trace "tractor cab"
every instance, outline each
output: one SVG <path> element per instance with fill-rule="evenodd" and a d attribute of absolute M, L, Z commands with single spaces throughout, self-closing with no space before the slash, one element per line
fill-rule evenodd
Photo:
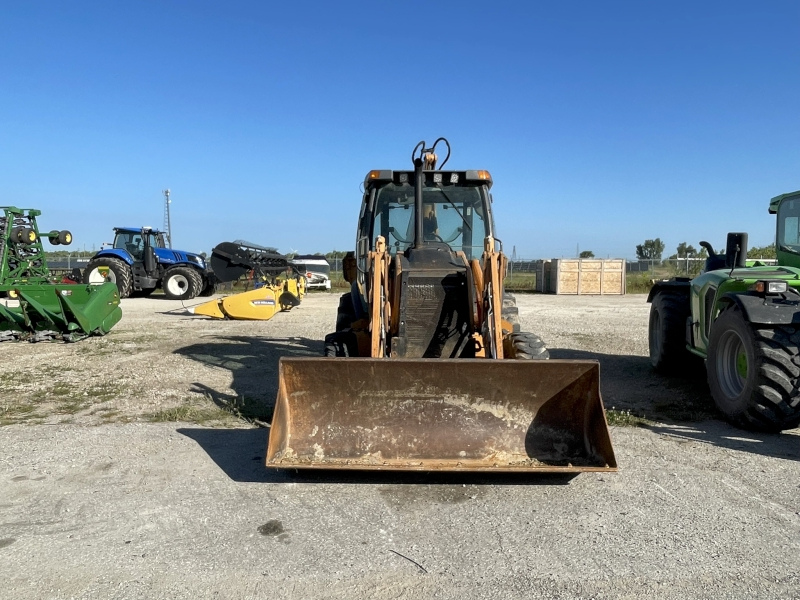
<path fill-rule="evenodd" d="M 770 201 L 769 212 L 777 215 L 776 251 L 779 265 L 800 267 L 800 191 L 795 191 L 777 196 Z"/>
<path fill-rule="evenodd" d="M 136 261 L 143 261 L 146 247 L 157 248 L 165 248 L 166 246 L 163 233 L 149 228 L 115 228 L 115 236 L 113 248 L 127 251 Z"/>

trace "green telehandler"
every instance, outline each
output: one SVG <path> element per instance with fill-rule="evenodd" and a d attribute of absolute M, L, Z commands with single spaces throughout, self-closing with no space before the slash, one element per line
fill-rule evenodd
<path fill-rule="evenodd" d="M 776 247 L 779 265 L 766 265 L 747 260 L 747 233 L 728 233 L 725 254 L 716 254 L 708 242 L 699 242 L 709 253 L 703 273 L 693 279 L 677 278 L 656 283 L 650 291 L 649 352 L 652 365 L 660 373 L 675 373 L 687 368 L 691 362 L 704 358 L 709 388 L 716 407 L 734 425 L 754 431 L 777 432 L 800 425 L 800 191 L 776 196 L 770 201 L 769 212 L 777 215 Z"/>
<path fill-rule="evenodd" d="M 71 232 L 54 230 L 41 234 L 35 219 L 41 214 L 39 210 L 0 206 L 0 319 L 0 341 L 24 340 L 39 341 L 58 339 L 66 341 L 77 341 L 91 335 L 104 335 L 119 321 L 122 316 L 117 288 L 112 282 L 96 286 L 58 282 L 49 271 L 41 239 L 46 236 L 52 245 L 69 245 L 72 240 Z"/>

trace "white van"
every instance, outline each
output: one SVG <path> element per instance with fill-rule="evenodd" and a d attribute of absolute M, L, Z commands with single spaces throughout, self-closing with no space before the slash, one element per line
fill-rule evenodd
<path fill-rule="evenodd" d="M 294 256 L 291 262 L 301 272 L 305 273 L 307 284 L 307 288 L 313 288 L 331 290 L 330 269 L 330 264 L 323 256 L 305 255 Z"/>

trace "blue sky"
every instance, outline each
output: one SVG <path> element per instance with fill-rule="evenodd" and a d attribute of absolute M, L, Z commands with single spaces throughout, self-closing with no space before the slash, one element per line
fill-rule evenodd
<path fill-rule="evenodd" d="M 42 209 L 41 227 L 71 229 L 79 248 L 109 240 L 113 225 L 162 225 L 164 188 L 171 188 L 174 246 L 205 252 L 218 242 L 240 238 L 301 253 L 353 248 L 363 175 L 373 168 L 410 169 L 410 153 L 416 142 L 446 136 L 453 146 L 452 168 L 488 168 L 493 176 L 497 230 L 508 254 L 532 258 L 574 256 L 578 246 L 599 256 L 634 258 L 636 244 L 660 236 L 671 255 L 679 242 L 724 244 L 726 231 L 749 231 L 751 246 L 772 243 L 775 218 L 767 214 L 769 197 L 800 188 L 800 2 L 671 2 L 290 2 L 14 2 L 0 0 L 0 203 Z"/>

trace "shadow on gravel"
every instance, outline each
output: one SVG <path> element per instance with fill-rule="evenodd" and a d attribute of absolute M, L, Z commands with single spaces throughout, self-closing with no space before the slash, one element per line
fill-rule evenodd
<path fill-rule="evenodd" d="M 457 484 L 484 485 L 565 485 L 575 478 L 577 474 L 486 474 L 411 472 L 381 472 L 320 470 L 316 471 L 269 469 L 263 465 L 268 439 L 268 429 L 238 429 L 178 428 L 177 432 L 195 441 L 231 480 L 240 482 L 275 483 L 293 483 L 401 484 L 434 484 L 453 485 Z"/>
<path fill-rule="evenodd" d="M 653 432 L 681 439 L 698 441 L 733 450 L 792 460 L 800 460 L 800 437 L 789 433 L 777 434 L 755 433 L 739 429 L 720 419 L 709 392 L 704 365 L 699 361 L 682 376 L 663 376 L 654 372 L 648 357 L 606 354 L 568 349 L 550 349 L 551 358 L 599 361 L 601 366 L 601 392 L 606 408 L 628 410 L 635 415 L 662 423 L 657 425 L 641 425 Z"/>
<path fill-rule="evenodd" d="M 673 425 L 665 424 L 644 426 L 656 433 L 681 440 L 696 441 L 728 449 L 795 461 L 800 460 L 800 436 L 790 433 L 773 434 L 757 433 L 738 429 L 722 421 L 708 421 L 695 425 Z"/>
<path fill-rule="evenodd" d="M 663 420 L 694 423 L 719 418 L 712 400 L 705 377 L 705 370 L 701 362 L 686 371 L 684 376 L 673 377 L 660 375 L 654 372 L 647 356 L 613 355 L 586 351 L 554 348 L 549 350 L 552 359 L 596 360 L 600 362 L 601 392 L 605 407 L 630 411 L 637 416 L 652 420 Z"/>
<path fill-rule="evenodd" d="M 230 371 L 232 378 L 230 387 L 234 390 L 234 394 L 217 390 L 199 382 L 194 382 L 192 391 L 205 394 L 218 406 L 226 410 L 234 410 L 246 418 L 254 418 L 270 422 L 278 389 L 278 360 L 284 356 L 304 356 L 321 357 L 323 348 L 323 341 L 304 338 L 269 338 L 242 336 L 208 336 L 191 345 L 176 349 L 175 353 L 207 365 Z"/>

